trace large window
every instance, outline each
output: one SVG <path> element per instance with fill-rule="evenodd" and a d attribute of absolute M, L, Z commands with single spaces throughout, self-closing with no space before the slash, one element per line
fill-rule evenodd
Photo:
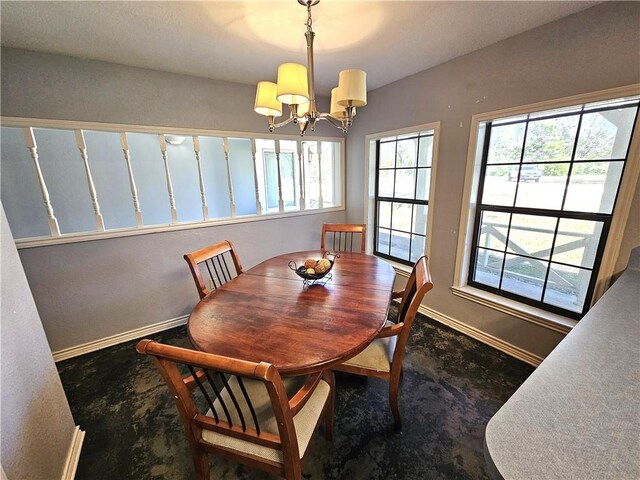
<path fill-rule="evenodd" d="M 90 124 L 71 122 L 3 118 L 1 132 L 1 197 L 12 231 L 19 244 L 53 243 L 102 235 L 116 236 L 133 234 L 142 230 L 193 227 L 221 221 L 228 222 L 271 214 L 287 214 L 299 211 L 343 206 L 343 140 L 331 138 L 307 140 L 292 136 L 273 136 L 267 139 L 235 132 L 190 131 L 185 129 L 169 129 L 161 131 L 151 127 Z"/>
<path fill-rule="evenodd" d="M 633 129 L 638 115 L 638 97 L 578 105 L 489 121 L 480 125 L 484 137 L 468 278 L 469 285 L 575 319 L 581 318 L 589 308 L 629 151 Z"/>
<path fill-rule="evenodd" d="M 374 254 L 411 265 L 426 252 L 427 225 L 433 153 L 434 132 L 430 130 L 401 135 L 381 138 L 376 141 L 375 217 L 374 240 Z"/>

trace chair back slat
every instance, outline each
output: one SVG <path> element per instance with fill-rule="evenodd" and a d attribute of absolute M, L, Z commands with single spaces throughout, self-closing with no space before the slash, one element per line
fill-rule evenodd
<path fill-rule="evenodd" d="M 331 244 L 332 251 L 341 252 L 350 252 L 357 251 L 364 253 L 366 249 L 366 224 L 331 224 L 323 224 L 321 240 L 321 249 L 325 249 Z M 360 245 L 354 245 L 354 236 L 360 235 Z"/>
<path fill-rule="evenodd" d="M 188 264 L 195 282 L 197 289 L 201 299 L 211 292 L 243 273 L 243 270 L 233 244 L 229 240 L 224 241 L 184 255 L 184 259 Z M 231 263 L 233 268 L 229 268 Z"/>
<path fill-rule="evenodd" d="M 433 288 L 433 284 L 431 278 L 428 267 L 428 260 L 426 256 L 422 256 L 416 263 L 413 268 L 402 296 L 401 303 L 399 308 L 398 323 L 404 322 L 406 328 L 400 336 L 400 342 L 407 339 L 411 325 L 416 315 L 425 294 Z"/>
<path fill-rule="evenodd" d="M 218 376 L 221 380 L 224 386 L 225 390 L 228 394 L 235 408 L 237 414 L 240 419 L 243 431 L 246 431 L 246 424 L 243 413 L 233 392 L 233 390 L 230 386 L 225 375 L 221 372 L 217 372 Z M 228 423 L 233 426 L 230 418 Z M 236 376 L 236 380 L 240 377 Z M 249 403 L 251 403 L 250 400 L 249 398 Z"/>
<path fill-rule="evenodd" d="M 196 372 L 192 365 L 186 365 L 192 376 L 194 380 L 204 397 L 213 415 L 216 423 L 220 422 L 214 404 Z M 216 394 L 217 397 L 217 391 Z"/>
<path fill-rule="evenodd" d="M 256 431 L 259 436 L 260 434 L 260 428 L 257 416 L 253 404 L 250 399 L 243 381 L 241 376 L 237 376 L 238 383 L 246 403 L 250 411 L 254 425 Z"/>

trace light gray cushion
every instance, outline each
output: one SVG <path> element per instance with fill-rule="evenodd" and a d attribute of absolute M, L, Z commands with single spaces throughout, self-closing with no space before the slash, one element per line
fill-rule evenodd
<path fill-rule="evenodd" d="M 344 365 L 368 369 L 380 372 L 390 372 L 391 368 L 391 364 L 396 345 L 397 335 L 391 337 L 377 338 L 363 351 L 354 357 L 344 362 Z M 385 327 L 394 325 L 392 321 L 386 320 Z"/>
<path fill-rule="evenodd" d="M 293 419 L 294 426 L 297 438 L 300 457 L 304 455 L 312 436 L 314 430 L 330 392 L 330 386 L 322 379 L 305 405 Z M 254 407 L 261 431 L 277 435 L 279 434 L 270 399 L 264 383 L 256 380 L 243 379 L 243 383 Z M 282 451 L 255 444 L 251 442 L 208 430 L 203 430 L 202 434 L 203 440 L 211 444 L 250 454 L 279 463 L 283 462 Z M 243 413 L 248 428 L 255 428 L 251 414 L 235 376 L 229 380 L 229 386 L 233 392 Z M 222 395 L 234 425 L 240 425 L 239 417 L 226 390 Z M 295 377 L 284 381 L 288 395 L 293 395 L 299 388 L 304 378 Z M 213 404 L 221 420 L 227 420 L 217 399 Z M 206 416 L 213 417 L 210 409 Z"/>

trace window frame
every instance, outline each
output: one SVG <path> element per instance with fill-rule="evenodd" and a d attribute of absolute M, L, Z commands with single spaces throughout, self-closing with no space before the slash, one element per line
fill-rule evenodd
<path fill-rule="evenodd" d="M 297 216 L 321 214 L 346 210 L 345 201 L 346 141 L 344 137 L 312 135 L 304 141 L 312 141 L 333 142 L 339 145 L 337 149 L 340 155 L 340 168 L 336 170 L 334 157 L 333 169 L 336 192 L 339 192 L 339 204 L 323 208 L 289 210 L 284 212 L 267 212 L 263 207 L 263 212 L 259 214 L 172 223 L 121 228 L 71 233 L 63 233 L 58 236 L 52 235 L 15 239 L 16 247 L 19 249 L 132 236 L 233 224 Z M 19 128 L 37 128 L 67 130 L 85 130 L 111 132 L 142 133 L 159 135 L 204 136 L 235 138 L 301 141 L 300 135 L 278 134 L 215 130 L 165 126 L 123 124 L 67 120 L 61 120 L 0 116 L 0 125 L 4 127 Z"/>
<path fill-rule="evenodd" d="M 478 202 L 483 170 L 483 156 L 487 140 L 486 123 L 518 115 L 631 96 L 640 95 L 640 84 L 627 86 L 552 100 L 496 111 L 477 114 L 472 117 L 464 188 L 463 193 L 455 271 L 452 293 L 458 296 L 562 333 L 567 333 L 578 321 L 565 314 L 543 309 L 524 302 L 518 297 L 517 301 L 500 291 L 499 295 L 486 289 L 477 288 L 469 281 L 473 257 L 473 240 L 478 233 L 476 229 L 479 208 Z M 597 254 L 601 259 L 597 272 L 594 267 L 594 273 L 590 287 L 592 294 L 591 301 L 586 307 L 590 308 L 602 295 L 611 283 L 624 232 L 640 171 L 640 121 L 636 121 L 632 133 L 632 138 L 616 196 L 615 208 L 609 219 L 607 233 L 605 224 Z M 536 209 L 537 214 L 543 213 Z"/>
<path fill-rule="evenodd" d="M 432 131 L 433 140 L 431 170 L 426 227 L 425 250 L 424 254 L 430 258 L 431 246 L 431 233 L 433 229 L 433 223 L 435 203 L 436 182 L 438 159 L 440 126 L 440 122 L 434 122 L 400 129 L 369 134 L 365 135 L 365 157 L 364 200 L 364 222 L 367 226 L 368 231 L 375 233 L 367 237 L 367 253 L 374 254 L 377 237 L 376 229 L 377 201 L 377 186 L 378 156 L 377 141 L 387 137 L 407 135 L 427 131 Z M 413 265 L 409 262 L 403 262 L 391 256 L 376 254 L 390 262 L 399 274 L 409 274 Z M 404 199 L 413 202 L 414 200 Z"/>

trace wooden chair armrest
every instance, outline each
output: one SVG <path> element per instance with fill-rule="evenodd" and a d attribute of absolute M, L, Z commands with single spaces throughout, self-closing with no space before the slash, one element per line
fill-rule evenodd
<path fill-rule="evenodd" d="M 309 377 L 305 383 L 295 395 L 289 400 L 289 404 L 291 411 L 292 416 L 295 416 L 304 406 L 315 389 L 322 377 L 322 372 L 320 372 L 309 376 Z"/>
<path fill-rule="evenodd" d="M 391 297 L 392 299 L 401 298 L 404 292 L 405 291 L 393 291 Z"/>
<path fill-rule="evenodd" d="M 402 330 L 404 326 L 404 322 L 401 323 L 397 324 L 395 324 L 390 326 L 384 327 L 380 333 L 378 334 L 377 338 L 381 338 L 395 336 L 399 334 Z"/>
<path fill-rule="evenodd" d="M 194 389 L 197 385 L 196 381 L 192 375 L 183 378 L 183 381 L 186 387 L 190 390 Z M 196 372 L 196 377 L 197 375 L 198 379 L 202 381 L 205 377 L 205 374 L 203 370 L 200 370 Z"/>

